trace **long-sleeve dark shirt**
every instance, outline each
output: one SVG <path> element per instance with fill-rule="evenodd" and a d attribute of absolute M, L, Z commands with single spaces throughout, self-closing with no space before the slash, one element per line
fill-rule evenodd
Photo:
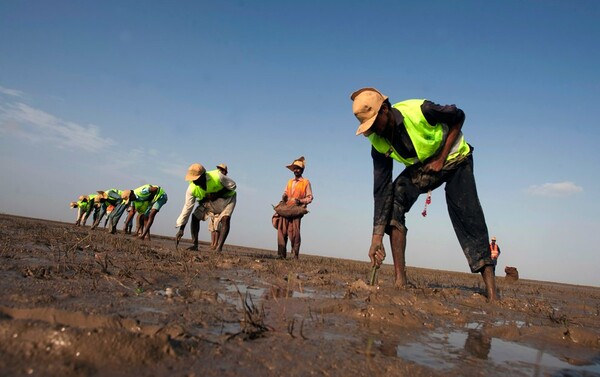
<path fill-rule="evenodd" d="M 373 161 L 374 183 L 373 189 L 374 197 L 374 223 L 373 234 L 384 234 L 387 225 L 389 224 L 393 206 L 392 191 L 393 158 L 384 156 L 386 154 L 379 153 L 373 146 L 371 153 Z M 462 124 L 465 118 L 465 113 L 454 105 L 438 105 L 426 99 L 421 106 L 421 111 L 430 125 L 434 126 L 439 123 L 450 125 Z M 412 142 L 404 126 L 402 114 L 396 109 L 392 109 L 397 125 L 395 128 L 391 143 L 394 149 L 404 158 L 411 158 L 416 157 L 416 151 Z"/>

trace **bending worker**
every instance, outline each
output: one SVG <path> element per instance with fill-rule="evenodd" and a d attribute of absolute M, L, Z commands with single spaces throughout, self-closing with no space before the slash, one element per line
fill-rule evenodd
<path fill-rule="evenodd" d="M 81 222 L 82 227 L 83 225 L 84 227 L 86 223 L 89 216 L 92 212 L 93 211 L 92 223 L 94 223 L 99 213 L 99 204 L 96 199 L 98 195 L 96 194 L 90 194 L 86 196 L 88 204 L 87 209 L 85 213 Z"/>
<path fill-rule="evenodd" d="M 187 249 L 198 251 L 198 238 L 200 226 L 200 221 L 206 221 L 210 212 L 220 217 L 219 224 L 215 224 L 220 228 L 218 241 L 216 247 L 217 252 L 222 250 L 226 239 L 229 233 L 231 216 L 235 208 L 237 198 L 236 191 L 236 183 L 226 175 L 222 174 L 218 169 L 212 170 L 207 172 L 203 166 L 198 163 L 193 163 L 188 169 L 185 180 L 190 182 L 185 194 L 185 201 L 181 213 L 176 222 L 176 227 L 179 229 L 176 235 L 177 242 L 183 237 L 185 227 L 192 211 L 197 200 L 198 204 L 193 212 L 191 223 L 191 237 L 194 244 Z"/>
<path fill-rule="evenodd" d="M 96 202 L 99 207 L 99 212 L 91 228 L 94 229 L 99 225 L 102 219 L 107 212 L 108 207 L 112 205 L 114 207 L 118 206 L 122 201 L 121 194 L 122 196 L 122 190 L 114 189 L 110 189 L 105 191 L 97 191 L 98 195 L 95 199 Z M 109 217 L 110 213 L 106 216 Z"/>
<path fill-rule="evenodd" d="M 139 216 L 139 226 L 143 226 L 143 231 L 139 238 L 143 240 L 147 238 L 150 239 L 150 229 L 153 223 L 155 217 L 162 207 L 168 200 L 168 196 L 162 187 L 147 184 L 132 190 L 125 190 L 122 194 L 123 203 L 127 204 L 130 203 L 137 202 L 137 208 L 146 208 L 139 205 L 144 202 L 149 203 L 144 213 Z M 133 210 L 129 212 L 123 230 L 125 233 L 136 212 L 137 211 Z"/>
<path fill-rule="evenodd" d="M 77 216 L 75 224 L 77 226 L 84 225 L 86 224 L 82 224 L 82 222 L 88 210 L 89 205 L 90 205 L 88 197 L 84 195 L 79 196 L 79 197 L 77 202 L 71 202 L 70 206 L 73 208 L 77 208 L 78 209 L 77 214 Z"/>
<path fill-rule="evenodd" d="M 461 131 L 465 118 L 465 113 L 454 105 L 441 106 L 427 100 L 419 99 L 406 100 L 392 105 L 388 98 L 373 88 L 363 88 L 351 94 L 353 112 L 360 124 L 355 135 L 364 135 L 370 141 L 374 172 L 374 224 L 369 256 L 374 266 L 380 265 L 385 257 L 383 242 L 384 233 L 389 234 L 394 266 L 396 287 L 403 287 L 407 285 L 405 266 L 406 233 L 405 216 L 420 195 L 445 184 L 447 207 L 457 237 L 473 273 L 481 273 L 486 289 L 488 300 L 497 300 L 493 262 L 488 243 L 488 230 L 478 196 L 473 171 L 473 149 L 465 140 Z M 406 167 L 396 179 L 392 181 L 394 159 Z"/>

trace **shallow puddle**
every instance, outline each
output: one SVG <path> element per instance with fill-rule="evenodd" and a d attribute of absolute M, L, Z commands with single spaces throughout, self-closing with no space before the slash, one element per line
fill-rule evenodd
<path fill-rule="evenodd" d="M 434 332 L 425 336 L 422 340 L 396 346 L 396 356 L 440 371 L 458 368 L 467 361 L 484 363 L 485 367 L 490 367 L 494 370 L 515 375 L 567 375 L 571 376 L 600 374 L 600 359 L 590 360 L 573 365 L 539 349 L 530 347 L 488 336 L 479 330 L 471 328 L 466 331 L 440 332 Z M 473 323 L 466 327 L 473 327 Z"/>
<path fill-rule="evenodd" d="M 300 291 L 291 289 L 283 289 L 276 287 L 267 288 L 247 285 L 240 281 L 236 282 L 228 279 L 220 279 L 221 283 L 225 284 L 226 293 L 219 293 L 218 296 L 222 301 L 234 305 L 240 309 L 242 306 L 242 302 L 238 294 L 238 291 L 245 300 L 246 294 L 247 294 L 255 305 L 258 305 L 265 297 L 270 296 L 280 298 L 340 298 L 333 295 L 325 294 L 310 288 L 304 288 Z"/>

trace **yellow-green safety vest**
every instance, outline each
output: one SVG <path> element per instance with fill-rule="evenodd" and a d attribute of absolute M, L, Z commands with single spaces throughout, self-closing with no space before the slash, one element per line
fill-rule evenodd
<path fill-rule="evenodd" d="M 147 210 L 150 204 L 150 202 L 146 201 L 144 202 L 133 202 L 133 205 L 136 212 L 139 213 L 144 214 Z"/>
<path fill-rule="evenodd" d="M 200 201 L 205 197 L 207 193 L 216 193 L 223 189 L 224 187 L 220 181 L 219 176 L 221 174 L 218 170 L 206 171 L 206 183 L 207 187 L 206 191 L 192 181 L 190 182 L 190 186 L 192 189 L 192 194 L 196 199 Z M 234 190 L 230 190 L 224 197 L 230 197 L 236 194 Z"/>
<path fill-rule="evenodd" d="M 107 193 L 107 197 L 106 201 L 113 205 L 117 205 L 115 204 L 120 200 L 115 198 L 114 198 L 109 194 L 112 192 L 116 193 L 119 198 L 121 197 L 123 190 L 114 189 L 113 187 L 113 189 L 105 190 L 106 195 Z"/>
<path fill-rule="evenodd" d="M 157 201 L 165 192 L 161 187 L 149 184 L 147 184 L 134 189 L 134 193 L 136 197 L 136 202 L 144 202 L 149 201 L 151 194 L 147 193 L 148 194 L 141 192 L 145 189 L 147 189 L 152 186 L 158 187 L 158 190 L 154 196 L 151 202 L 153 203 Z"/>
<path fill-rule="evenodd" d="M 77 202 L 78 208 L 80 208 L 82 211 L 86 212 L 88 208 L 89 202 L 87 201 L 79 201 Z"/>
<path fill-rule="evenodd" d="M 402 157 L 393 147 L 387 139 L 374 133 L 368 136 L 372 145 L 378 152 L 389 156 L 407 166 L 410 166 L 418 162 L 422 162 L 437 153 L 444 138 L 444 127 L 440 122 L 434 126 L 429 124 L 421 110 L 421 106 L 425 100 L 423 99 L 413 99 L 396 103 L 392 107 L 400 111 L 404 118 L 404 125 L 416 151 L 418 157 L 408 158 Z M 470 152 L 470 148 L 462 135 L 458 150 L 448 155 L 445 161 L 449 161 L 459 156 L 465 156 Z"/>

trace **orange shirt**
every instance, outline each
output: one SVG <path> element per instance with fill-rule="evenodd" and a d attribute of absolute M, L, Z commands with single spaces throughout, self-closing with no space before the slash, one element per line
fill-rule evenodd
<path fill-rule="evenodd" d="M 302 177 L 298 179 L 293 178 L 288 181 L 285 191 L 285 193 L 288 197 L 288 203 L 294 201 L 294 199 L 299 199 L 302 204 L 310 204 L 313 199 L 312 188 L 309 180 Z"/>

